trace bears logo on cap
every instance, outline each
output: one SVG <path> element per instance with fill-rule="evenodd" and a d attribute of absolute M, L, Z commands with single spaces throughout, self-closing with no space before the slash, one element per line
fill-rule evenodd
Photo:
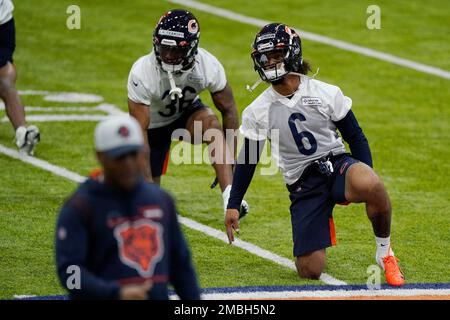
<path fill-rule="evenodd" d="M 118 133 L 121 137 L 125 138 L 129 137 L 130 133 L 129 129 L 125 126 L 121 126 L 118 131 Z"/>

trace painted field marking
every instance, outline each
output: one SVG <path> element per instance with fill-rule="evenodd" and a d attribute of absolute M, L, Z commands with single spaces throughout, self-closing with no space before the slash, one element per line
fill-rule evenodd
<path fill-rule="evenodd" d="M 332 291 L 328 290 L 300 291 L 271 291 L 249 292 L 219 293 L 210 293 L 202 294 L 202 299 L 211 300 L 231 300 L 254 299 L 303 299 L 307 298 L 312 299 L 319 299 L 334 298 L 332 299 L 359 297 L 371 298 L 378 297 L 400 297 L 429 296 L 437 296 L 450 298 L 450 289 L 395 289 L 373 290 L 369 290 L 355 290 L 351 291 L 343 290 Z"/>
<path fill-rule="evenodd" d="M 412 299 L 416 300 L 420 299 L 433 300 L 450 300 L 450 283 L 414 283 L 399 287 L 391 287 L 387 285 L 382 285 L 380 289 L 369 289 L 364 285 L 343 285 L 339 286 L 325 285 L 274 286 L 256 286 L 205 288 L 201 289 L 201 295 L 202 299 L 211 300 L 231 300 L 264 299 L 270 300 L 281 299 L 295 300 L 310 299 L 342 299 L 346 300 L 389 299 Z M 68 295 L 51 295 L 47 296 L 25 295 L 14 295 L 14 299 L 33 300 L 68 300 Z M 169 298 L 172 300 L 180 300 L 174 290 L 169 290 Z"/>
<path fill-rule="evenodd" d="M 450 79 L 450 72 L 439 68 L 423 64 L 410 60 L 398 57 L 394 55 L 354 44 L 303 30 L 299 28 L 293 27 L 296 31 L 297 30 L 302 38 L 331 46 L 348 51 L 354 52 L 366 56 L 374 58 L 421 72 L 437 76 L 446 79 Z M 188 0 L 167 0 L 169 2 L 189 7 L 194 8 L 200 11 L 243 23 L 256 26 L 261 27 L 271 22 L 271 21 L 256 18 L 247 16 L 225 9 L 196 1 Z"/>
<path fill-rule="evenodd" d="M 0 153 L 15 159 L 19 160 L 67 179 L 79 183 L 84 182 L 87 178 L 80 175 L 65 168 L 54 165 L 44 160 L 33 157 L 22 155 L 17 151 L 6 147 L 0 144 Z M 294 262 L 286 258 L 282 257 L 248 242 L 237 239 L 235 240 L 234 245 L 255 255 L 280 265 L 288 268 L 292 270 L 296 270 Z M 191 229 L 199 231 L 224 242 L 228 244 L 228 238 L 224 232 L 202 224 L 186 217 L 179 216 L 179 222 Z M 330 275 L 323 273 L 320 278 L 321 281 L 327 284 L 334 285 L 345 285 L 346 283 L 340 280 L 336 279 Z"/>
<path fill-rule="evenodd" d="M 70 105 L 66 106 L 52 106 L 48 107 L 34 106 L 25 106 L 26 116 L 27 122 L 43 122 L 88 121 L 97 122 L 102 120 L 111 115 L 116 115 L 125 113 L 120 108 L 112 104 L 103 103 L 103 97 L 98 95 L 88 93 L 68 92 L 55 92 L 40 90 L 23 90 L 18 92 L 22 96 L 43 96 L 43 100 Z M 81 106 L 69 104 L 74 104 L 81 103 L 98 103 L 100 104 L 90 106 L 86 105 Z M 90 114 L 68 114 L 68 112 L 87 112 Z M 9 122 L 8 116 L 4 116 L 0 122 Z M 4 103 L 0 101 L 0 111 L 5 109 Z M 41 114 L 29 114 L 29 112 L 38 112 Z"/>

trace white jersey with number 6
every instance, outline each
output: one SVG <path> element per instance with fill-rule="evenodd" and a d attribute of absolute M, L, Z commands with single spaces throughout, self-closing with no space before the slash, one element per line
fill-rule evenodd
<path fill-rule="evenodd" d="M 179 74 L 173 74 L 176 85 L 182 90 L 183 97 L 172 101 L 169 95 L 170 89 L 170 85 L 167 73 L 160 68 L 153 51 L 149 54 L 138 59 L 134 64 L 130 72 L 128 82 L 128 98 L 134 102 L 143 104 L 149 106 L 150 110 L 150 124 L 149 128 L 156 128 L 168 125 L 180 117 L 185 109 L 189 107 L 198 97 L 201 92 L 206 89 L 213 93 L 223 90 L 227 82 L 224 69 L 220 62 L 211 54 L 204 49 L 199 48 L 195 59 L 195 63 L 194 67 L 187 71 Z"/>
<path fill-rule="evenodd" d="M 313 161 L 327 155 L 331 152 L 335 155 L 347 152 L 346 148 L 338 134 L 333 121 L 338 121 L 345 117 L 351 107 L 352 102 L 350 98 L 343 95 L 342 91 L 337 87 L 302 75 L 300 87 L 290 99 L 279 94 L 271 87 L 267 89 L 258 97 L 243 111 L 240 131 L 246 138 L 254 140 L 262 140 L 267 139 L 271 140 L 271 147 L 272 155 L 277 162 L 287 184 L 291 184 L 298 180 L 306 167 Z"/>

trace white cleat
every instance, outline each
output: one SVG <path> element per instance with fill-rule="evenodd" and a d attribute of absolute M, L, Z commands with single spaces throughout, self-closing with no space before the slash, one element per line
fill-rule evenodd
<path fill-rule="evenodd" d="M 22 155 L 34 156 L 34 150 L 36 146 L 40 140 L 40 134 L 39 130 L 34 124 L 26 128 L 22 126 L 22 127 L 17 128 L 15 138 L 15 143 L 19 149 L 19 153 Z"/>

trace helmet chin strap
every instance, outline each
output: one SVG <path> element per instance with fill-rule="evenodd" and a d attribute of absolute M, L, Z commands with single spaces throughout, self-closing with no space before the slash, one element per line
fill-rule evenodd
<path fill-rule="evenodd" d="M 284 70 L 284 64 L 279 68 L 274 68 L 268 71 L 264 70 L 264 74 L 267 80 L 270 81 L 274 79 L 272 78 L 277 78 L 285 75 L 289 73 Z M 250 92 L 252 92 L 264 81 L 260 78 L 252 85 L 254 86 L 246 85 L 246 89 Z"/>
<path fill-rule="evenodd" d="M 182 90 L 178 87 L 176 85 L 174 80 L 173 75 L 171 71 L 165 71 L 167 72 L 170 85 L 171 89 L 169 93 L 171 100 L 175 100 L 178 96 L 178 98 L 182 98 L 183 97 Z"/>
<path fill-rule="evenodd" d="M 263 82 L 265 82 L 260 78 L 252 85 L 254 86 L 246 85 L 246 89 L 250 92 L 252 92 Z M 295 72 L 288 72 L 283 75 L 285 76 L 289 74 L 296 75 L 300 77 L 304 77 L 305 75 Z M 315 75 L 316 76 L 319 70 L 318 68 L 317 71 L 313 76 L 313 79 Z"/>
<path fill-rule="evenodd" d="M 175 100 L 178 96 L 178 98 L 182 98 L 183 96 L 181 88 L 177 87 L 174 80 L 173 76 L 173 72 L 181 71 L 182 67 L 182 64 L 174 65 L 167 64 L 163 62 L 161 63 L 162 69 L 162 70 L 166 72 L 167 73 L 171 89 L 169 93 L 171 100 Z"/>

